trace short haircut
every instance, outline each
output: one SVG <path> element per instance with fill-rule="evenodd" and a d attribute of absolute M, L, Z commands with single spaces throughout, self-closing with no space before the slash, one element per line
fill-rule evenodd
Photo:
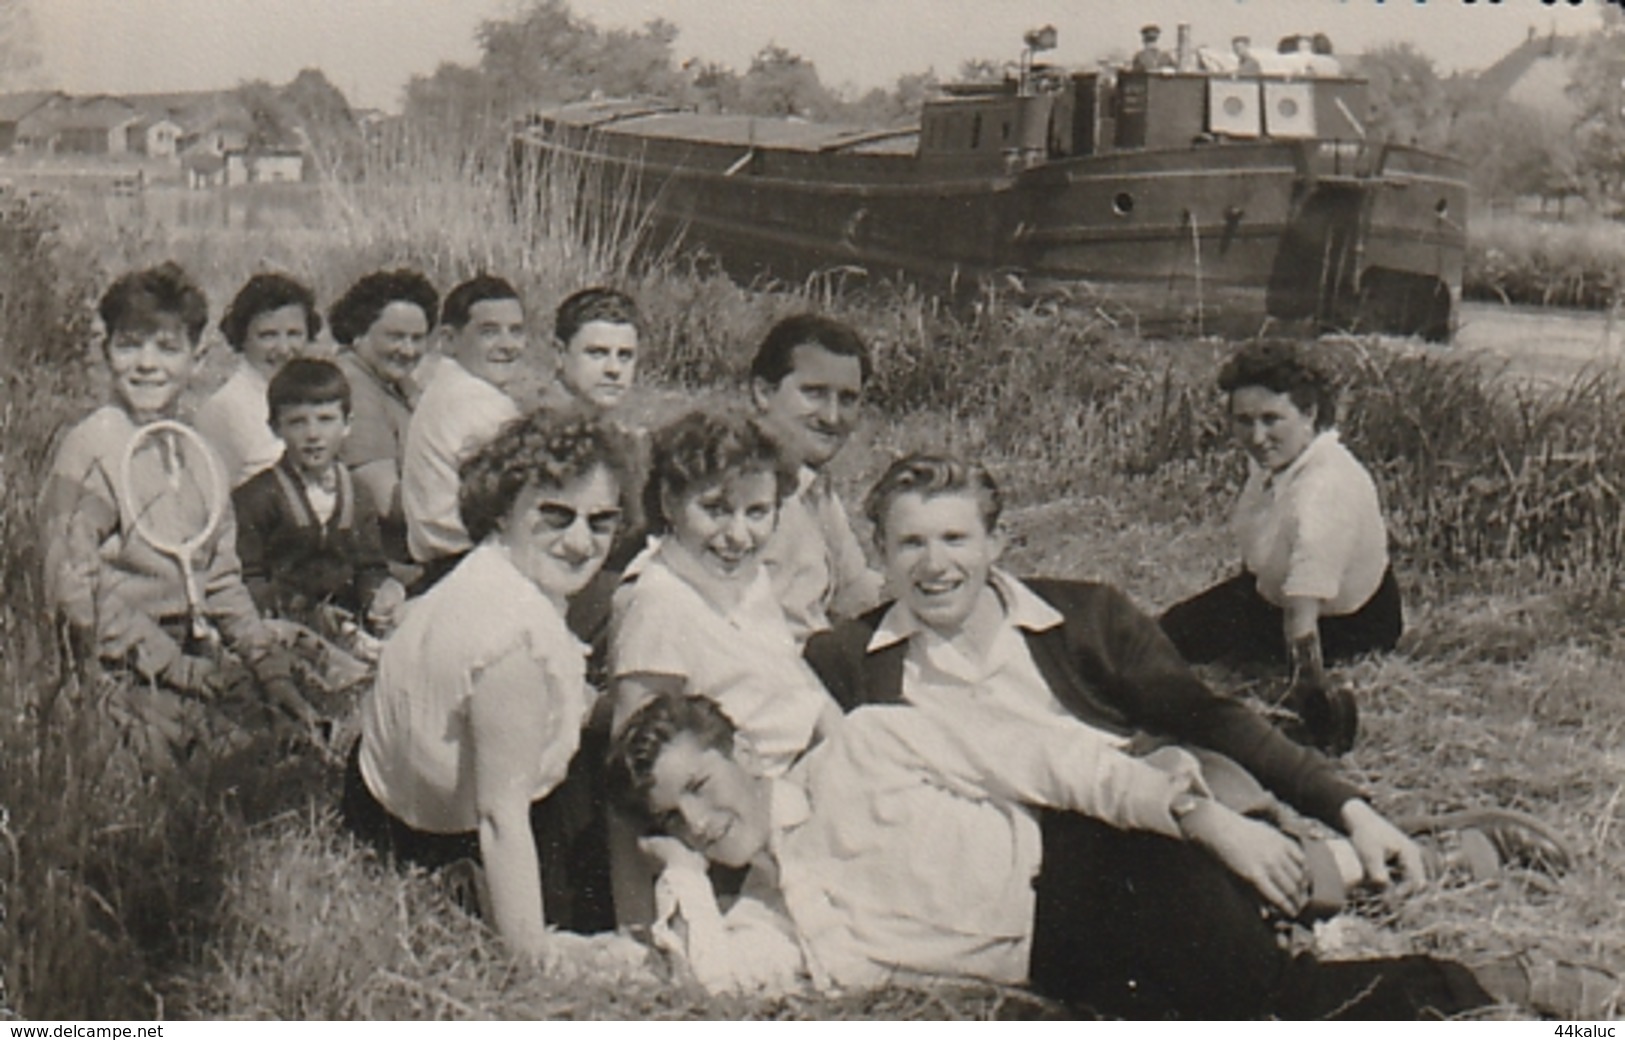
<path fill-rule="evenodd" d="M 438 313 L 438 293 L 426 277 L 416 270 L 403 268 L 395 270 L 374 272 L 364 276 L 351 286 L 332 306 L 329 313 L 329 321 L 335 342 L 348 346 L 372 328 L 388 305 L 397 301 L 417 305 L 423 312 L 430 330 L 434 327 Z"/>
<path fill-rule="evenodd" d="M 636 710 L 612 740 L 608 754 L 606 784 L 614 800 L 645 825 L 658 824 L 650 810 L 649 802 L 654 767 L 663 751 L 681 735 L 690 734 L 705 748 L 731 754 L 735 746 L 736 726 L 714 701 L 703 696 L 665 694 L 654 697 Z"/>
<path fill-rule="evenodd" d="M 567 345 L 586 324 L 597 321 L 612 324 L 629 325 L 641 332 L 641 317 L 635 301 L 621 290 L 600 286 L 579 290 L 568 297 L 558 307 L 555 316 L 554 335 L 560 345 Z"/>
<path fill-rule="evenodd" d="M 867 382 L 872 368 L 868 348 L 853 326 L 826 316 L 812 313 L 801 313 L 782 319 L 771 328 L 757 350 L 750 369 L 750 378 L 776 386 L 794 370 L 794 348 L 803 345 L 816 345 L 836 355 L 854 357 L 859 360 L 862 379 Z"/>
<path fill-rule="evenodd" d="M 98 302 L 98 312 L 103 324 L 107 341 L 139 318 L 155 314 L 169 314 L 179 318 L 191 343 L 197 346 L 208 319 L 207 298 L 179 265 L 171 260 L 154 267 L 128 272 L 114 281 Z"/>
<path fill-rule="evenodd" d="M 890 508 L 898 497 L 912 493 L 927 499 L 943 495 L 970 494 L 976 498 L 985 531 L 994 532 L 1002 511 L 1002 492 L 985 466 L 950 455 L 917 452 L 897 460 L 884 472 L 865 498 L 865 515 L 872 522 L 877 545 L 883 545 L 885 524 Z"/>
<path fill-rule="evenodd" d="M 250 324 L 260 315 L 294 305 L 299 305 L 304 309 L 307 339 L 315 339 L 322 327 L 322 318 L 317 309 L 313 293 L 309 288 L 287 276 L 275 273 L 255 274 L 239 290 L 220 321 L 221 332 L 232 348 L 240 352 L 245 344 Z"/>
<path fill-rule="evenodd" d="M 1338 392 L 1331 376 L 1294 341 L 1282 339 L 1267 339 L 1253 342 L 1243 347 L 1226 362 L 1218 377 L 1219 389 L 1229 395 L 1242 388 L 1253 386 L 1288 396 L 1301 412 L 1314 412 L 1314 428 L 1318 430 L 1330 429 L 1335 423 Z"/>
<path fill-rule="evenodd" d="M 1283 54 L 1291 54 L 1296 52 L 1298 45 L 1300 34 L 1290 34 L 1282 37 L 1278 42 L 1277 52 Z"/>
<path fill-rule="evenodd" d="M 440 311 L 440 324 L 460 330 L 467 325 L 472 309 L 476 304 L 490 300 L 511 300 L 522 301 L 520 295 L 510 282 L 502 278 L 486 274 L 481 274 L 458 285 L 446 295 Z"/>
<path fill-rule="evenodd" d="M 782 502 L 796 485 L 796 474 L 769 433 L 752 417 L 731 409 L 693 410 L 660 430 L 654 437 L 650 475 L 644 490 L 644 510 L 651 533 L 662 534 L 672 530 L 672 518 L 665 514 L 664 501 L 677 500 L 736 474 L 768 473 L 775 477 L 777 501 Z"/>
<path fill-rule="evenodd" d="M 628 466 L 622 440 L 610 425 L 582 411 L 569 409 L 562 411 L 537 410 L 506 424 L 495 438 L 462 463 L 459 472 L 459 512 L 471 540 L 477 545 L 494 531 L 527 486 L 560 489 L 602 467 L 611 472 L 623 503 L 628 495 Z"/>
<path fill-rule="evenodd" d="M 1311 39 L 1312 53 L 1323 55 L 1330 55 L 1334 54 L 1332 41 L 1325 32 L 1316 32 Z"/>
<path fill-rule="evenodd" d="M 293 358 L 284 364 L 271 379 L 267 393 L 270 421 L 275 424 L 284 408 L 299 405 L 316 405 L 337 402 L 342 405 L 343 414 L 347 417 L 351 414 L 351 387 L 341 368 L 329 360 L 317 358 Z"/>

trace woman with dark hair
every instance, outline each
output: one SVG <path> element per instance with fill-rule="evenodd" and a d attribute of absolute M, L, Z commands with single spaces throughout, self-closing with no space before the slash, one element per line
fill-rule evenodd
<path fill-rule="evenodd" d="M 1400 594 L 1388 557 L 1386 529 L 1375 484 L 1366 468 L 1342 445 L 1335 429 L 1336 391 L 1330 377 L 1293 342 L 1262 341 L 1243 348 L 1222 368 L 1218 387 L 1227 394 L 1232 431 L 1249 457 L 1249 475 L 1231 521 L 1242 555 L 1242 570 L 1234 577 L 1170 608 L 1159 620 L 1186 660 L 1199 663 L 1223 659 L 1289 663 L 1293 671 L 1289 705 L 1300 713 L 1314 744 L 1338 754 L 1353 746 L 1358 714 L 1349 690 L 1329 686 L 1323 664 L 1394 648 L 1404 627 Z"/>
<path fill-rule="evenodd" d="M 625 468 L 615 438 L 597 420 L 537 413 L 512 423 L 461 467 L 460 496 L 463 521 L 476 546 L 450 574 L 410 607 L 382 652 L 376 684 L 361 704 L 362 735 L 348 765 L 343 810 L 347 826 L 394 857 L 433 868 L 470 858 L 483 862 L 489 880 L 490 914 L 504 941 L 523 954 L 545 953 L 548 923 L 581 932 L 609 929 L 614 923 L 597 787 L 577 771 L 591 768 L 601 755 L 580 748 L 595 696 L 584 681 L 585 649 L 565 626 L 566 599 L 588 582 L 601 566 L 621 518 Z"/>
<path fill-rule="evenodd" d="M 422 273 L 406 269 L 372 272 L 358 280 L 333 305 L 328 316 L 333 338 L 341 347 L 336 360 L 351 385 L 353 398 L 351 428 L 344 445 L 343 460 L 357 480 L 366 486 L 379 511 L 386 555 L 397 562 L 410 563 L 400 488 L 401 469 L 407 430 L 418 391 L 413 379 L 438 316 L 439 293 Z"/>
<path fill-rule="evenodd" d="M 755 419 L 732 411 L 700 410 L 680 418 L 655 435 L 651 476 L 644 490 L 644 512 L 656 537 L 649 550 L 632 562 L 615 597 L 609 652 L 620 720 L 652 695 L 697 693 L 715 700 L 754 744 L 770 774 L 782 774 L 840 711 L 804 660 L 763 562 L 763 551 L 778 525 L 781 505 L 795 485 L 794 474 L 767 432 Z"/>
<path fill-rule="evenodd" d="M 234 373 L 200 406 L 195 417 L 196 428 L 207 438 L 226 464 L 228 483 L 235 489 L 282 458 L 283 440 L 271 430 L 267 399 L 269 381 L 285 362 L 304 353 L 323 326 L 311 289 L 285 275 L 264 272 L 249 279 L 238 292 L 220 321 L 221 333 L 241 359 Z"/>

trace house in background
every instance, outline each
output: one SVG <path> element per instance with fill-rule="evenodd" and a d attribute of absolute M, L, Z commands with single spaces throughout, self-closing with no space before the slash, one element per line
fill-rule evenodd
<path fill-rule="evenodd" d="M 107 95 L 98 95 L 74 103 L 57 116 L 52 152 L 100 155 L 124 154 L 128 152 L 128 129 L 141 118 L 135 108 L 121 99 Z"/>
<path fill-rule="evenodd" d="M 297 183 L 302 181 L 304 172 L 304 153 L 294 150 L 253 151 L 237 151 L 227 152 L 224 157 L 225 166 L 224 183 L 229 186 L 270 183 Z"/>
<path fill-rule="evenodd" d="M 143 117 L 130 125 L 127 130 L 127 150 L 154 158 L 175 159 L 178 153 L 178 143 L 184 127 L 166 117 Z"/>
<path fill-rule="evenodd" d="M 59 91 L 30 91 L 0 95 L 0 153 L 21 150 L 25 147 L 20 140 L 20 131 L 29 116 L 52 104 L 66 99 L 66 95 Z"/>

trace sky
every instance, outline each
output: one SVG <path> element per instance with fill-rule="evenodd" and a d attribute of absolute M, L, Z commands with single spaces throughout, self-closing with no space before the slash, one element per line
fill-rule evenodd
<path fill-rule="evenodd" d="M 1435 59 L 1442 72 L 1483 68 L 1523 40 L 1531 29 L 1571 34 L 1597 30 L 1602 1 L 1482 0 L 1065 0 L 572 0 L 573 11 L 603 27 L 636 27 L 657 16 L 678 25 L 677 57 L 716 60 L 742 71 L 765 44 L 776 43 L 813 61 L 826 85 L 859 89 L 891 85 L 900 74 L 930 70 L 951 77 L 968 58 L 1015 59 L 1024 30 L 1054 24 L 1061 40 L 1050 61 L 1085 65 L 1112 51 L 1128 54 L 1137 44 L 1138 26 L 1153 21 L 1164 27 L 1164 46 L 1172 46 L 1176 23 L 1192 23 L 1195 41 L 1224 48 L 1236 33 L 1269 43 L 1288 33 L 1325 31 L 1341 52 L 1359 52 L 1385 42 L 1408 41 Z M 319 67 L 357 106 L 399 111 L 403 86 L 413 74 L 429 74 L 443 61 L 473 64 L 480 57 L 474 34 L 481 21 L 513 12 L 524 0 L 31 0 L 44 65 L 44 84 L 77 93 L 162 91 L 229 87 L 253 78 L 285 83 L 304 67 Z"/>

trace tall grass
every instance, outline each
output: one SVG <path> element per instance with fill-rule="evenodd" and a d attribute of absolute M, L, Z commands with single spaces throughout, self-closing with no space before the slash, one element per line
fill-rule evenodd
<path fill-rule="evenodd" d="M 1597 217 L 1583 222 L 1553 222 L 1517 214 L 1488 214 L 1471 222 L 1462 289 L 1465 297 L 1513 303 L 1598 309 L 1617 305 L 1625 288 L 1625 223 Z"/>
<path fill-rule="evenodd" d="M 99 705 L 100 693 L 58 672 L 39 591 L 32 501 L 53 429 L 95 400 L 88 305 L 114 270 L 174 257 L 202 279 L 216 307 L 253 271 L 272 265 L 300 275 L 330 300 L 361 272 L 385 265 L 416 264 L 445 286 L 481 269 L 513 277 L 539 317 L 575 287 L 606 280 L 632 289 L 647 315 L 642 377 L 660 390 L 704 392 L 736 388 L 755 342 L 776 317 L 812 306 L 863 328 L 877 359 L 868 395 L 875 421 L 841 458 L 839 478 L 854 492 L 901 448 L 947 445 L 992 463 L 1012 498 L 1012 560 L 1025 569 L 1111 578 L 1155 607 L 1191 591 L 1230 563 L 1219 522 L 1241 479 L 1213 384 L 1225 347 L 1208 342 L 1146 342 L 1067 302 L 988 297 L 972 310 L 948 309 L 909 289 L 842 297 L 830 280 L 748 290 L 671 253 L 650 263 L 635 254 L 645 227 L 628 211 L 602 220 L 579 207 L 583 170 L 529 170 L 517 198 L 508 194 L 501 156 L 454 164 L 427 148 L 403 152 L 356 184 L 324 186 L 320 221 L 242 232 L 113 221 L 61 221 L 49 211 L 11 211 L 0 224 L 0 333 L 8 390 L 0 422 L 0 562 L 9 596 L 0 605 L 0 804 L 10 811 L 0 850 L 8 921 L 0 945 L 13 1010 L 34 1017 L 147 1017 L 156 1013 L 262 1017 L 884 1017 L 1029 1016 L 1053 1010 L 999 988 L 916 986 L 834 1000 L 718 1003 L 650 971 L 588 977 L 537 974 L 516 965 L 428 879 L 385 871 L 337 835 L 329 812 L 338 779 L 322 764 L 262 748 L 156 780 L 133 774 Z M 1604 784 L 1576 788 L 1620 765 L 1574 720 L 1622 718 L 1615 653 L 1624 613 L 1613 579 L 1625 540 L 1625 435 L 1618 428 L 1625 386 L 1596 374 L 1554 394 L 1519 391 L 1477 365 L 1360 340 L 1321 345 L 1348 383 L 1345 436 L 1381 482 L 1417 624 L 1406 655 L 1351 673 L 1367 697 L 1370 738 L 1354 762 L 1384 798 L 1408 808 L 1484 801 L 1479 793 L 1594 824 L 1584 846 L 1595 858 L 1580 888 L 1527 912 L 1528 892 L 1511 884 L 1492 895 L 1498 909 L 1544 940 L 1584 921 L 1597 954 L 1625 964 L 1625 910 L 1602 899 L 1622 885 L 1621 796 Z M 1405 917 L 1427 945 L 1459 954 L 1498 948 L 1479 908 L 1445 899 Z"/>

